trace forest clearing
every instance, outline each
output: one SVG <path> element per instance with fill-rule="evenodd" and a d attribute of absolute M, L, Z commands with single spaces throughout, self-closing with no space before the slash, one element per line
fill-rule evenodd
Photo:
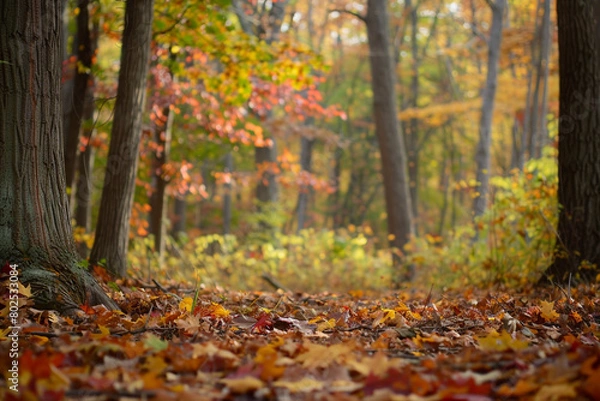
<path fill-rule="evenodd" d="M 600 400 L 600 5 L 569 0 L 125 0 L 0 0 L 0 376 L 0 400 Z"/>

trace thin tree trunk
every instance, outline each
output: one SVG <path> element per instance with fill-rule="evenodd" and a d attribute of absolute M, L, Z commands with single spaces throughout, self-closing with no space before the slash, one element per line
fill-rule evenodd
<path fill-rule="evenodd" d="M 279 40 L 281 29 L 281 25 L 283 21 L 288 0 L 280 0 L 276 2 L 272 2 L 268 15 L 268 24 L 253 25 L 251 18 L 244 11 L 240 0 L 233 0 L 234 10 L 245 33 L 249 35 L 253 35 L 265 40 L 270 44 Z M 259 203 L 259 212 L 261 209 L 260 204 L 271 203 L 276 203 L 278 196 L 278 192 L 276 178 L 272 172 L 266 171 L 259 179 L 256 190 L 256 197 Z M 272 137 L 273 146 L 269 147 L 255 147 L 255 162 L 257 166 L 276 162 L 277 158 L 277 150 L 275 141 Z"/>
<path fill-rule="evenodd" d="M 495 97 L 497 86 L 497 82 L 502 34 L 503 17 L 506 6 L 506 0 L 496 0 L 491 6 L 492 12 L 492 20 L 488 45 L 488 61 L 486 83 L 483 92 L 483 103 L 479 128 L 479 141 L 475 157 L 477 166 L 476 179 L 477 183 L 476 192 L 477 194 L 474 200 L 473 208 L 475 217 L 482 215 L 485 211 L 487 207 L 491 161 L 491 136 Z"/>
<path fill-rule="evenodd" d="M 118 309 L 117 305 L 107 296 L 89 273 L 78 266 L 78 257 L 72 235 L 65 186 L 60 94 L 61 57 L 60 36 L 62 22 L 61 3 L 53 0 L 0 0 L 0 103 L 0 209 L 0 264 L 13 263 L 19 266 L 21 283 L 32 286 L 36 308 L 54 309 L 64 313 L 71 313 L 84 304 L 94 305 L 101 303 L 112 309 Z"/>
<path fill-rule="evenodd" d="M 311 186 L 304 186 L 300 188 L 298 196 L 297 219 L 297 232 L 299 232 L 305 228 L 306 220 L 306 216 L 309 198 L 311 194 Z M 312 173 L 312 151 L 314 143 L 314 139 L 303 137 L 301 139 L 301 154 L 300 158 L 301 170 L 308 173 Z"/>
<path fill-rule="evenodd" d="M 93 53 L 91 33 L 89 26 L 89 9 L 88 11 L 89 0 L 78 0 L 78 6 L 79 12 L 76 19 L 77 21 L 76 53 L 77 59 L 71 97 L 72 95 L 72 107 L 67 117 L 65 137 L 65 172 L 67 188 L 70 188 L 73 184 L 77 167 L 77 153 L 79 145 L 79 137 L 88 87 Z"/>
<path fill-rule="evenodd" d="M 408 130 L 404 132 L 406 140 L 407 152 L 407 161 L 409 182 L 409 186 L 411 197 L 412 215 L 415 220 L 414 227 L 416 233 L 418 233 L 418 227 L 416 223 L 418 219 L 418 207 L 419 201 L 418 197 L 419 191 L 418 179 L 419 171 L 418 130 L 418 119 L 410 119 L 407 125 Z M 419 88 L 419 66 L 420 62 L 419 51 L 419 47 L 417 42 L 418 22 L 418 17 L 417 6 L 413 4 L 412 0 L 407 0 L 405 6 L 410 12 L 411 58 L 411 73 L 409 103 L 410 107 L 416 108 L 418 106 Z"/>
<path fill-rule="evenodd" d="M 127 265 L 126 255 L 129 241 L 129 227 L 137 169 L 142 117 L 146 95 L 146 83 L 149 66 L 150 42 L 153 14 L 153 0 L 127 0 L 125 8 L 125 28 L 124 28 L 118 88 L 107 166 L 99 213 L 96 235 L 90 258 L 90 263 L 97 263 L 104 259 L 109 272 L 121 278 L 126 275 Z"/>
<path fill-rule="evenodd" d="M 549 71 L 550 51 L 552 43 L 551 36 L 551 0 L 545 0 L 543 21 L 542 25 L 541 50 L 541 59 L 539 73 L 541 76 L 542 93 L 541 98 L 541 103 L 539 113 L 539 119 L 540 121 L 538 133 L 536 137 L 535 156 L 537 158 L 541 157 L 543 147 L 548 144 L 549 140 L 547 123 L 548 105 L 548 91 Z"/>
<path fill-rule="evenodd" d="M 75 213 L 74 217 L 76 226 L 85 228 L 86 232 L 91 231 L 91 219 L 92 175 L 95 151 L 90 142 L 95 132 L 95 122 L 96 112 L 94 92 L 95 88 L 93 75 L 90 75 L 89 82 L 89 86 L 86 95 L 83 118 L 84 126 L 82 132 L 82 136 L 85 140 L 86 144 L 85 150 L 79 154 L 77 183 L 75 187 L 76 191 L 75 198 L 76 202 Z M 98 47 L 99 29 L 99 23 L 94 23 L 92 29 L 92 37 L 91 46 L 93 55 Z M 87 249 L 84 256 L 87 257 Z"/>
<path fill-rule="evenodd" d="M 95 111 L 95 102 L 93 93 L 89 93 L 86 98 L 83 117 L 86 125 L 83 131 L 83 137 L 88 141 L 84 151 L 79 154 L 78 171 L 75 200 L 76 200 L 75 216 L 75 222 L 76 226 L 85 228 L 86 233 L 91 230 L 91 207 L 92 185 L 91 180 L 94 162 L 94 157 L 95 151 L 90 141 L 95 130 L 94 123 Z"/>
<path fill-rule="evenodd" d="M 387 3 L 379 0 L 368 0 L 368 12 L 366 18 L 370 57 L 373 98 L 373 106 L 375 127 L 380 149 L 386 205 L 388 229 L 390 245 L 402 252 L 404 246 L 414 233 L 411 202 L 406 164 L 407 160 L 405 147 L 397 119 L 398 110 L 396 102 L 396 82 L 390 50 Z M 415 273 L 410 267 L 409 271 L 403 272 L 403 279 L 411 280 Z M 402 259 L 399 254 L 395 254 L 395 264 L 399 265 Z"/>
<path fill-rule="evenodd" d="M 182 233 L 185 233 L 186 227 L 186 217 L 187 205 L 186 201 L 185 196 L 180 197 L 174 197 L 174 216 L 172 220 L 172 235 L 176 240 L 180 239 Z"/>
<path fill-rule="evenodd" d="M 223 234 L 227 235 L 231 233 L 232 207 L 232 191 L 231 178 L 224 183 L 223 207 Z M 225 172 L 231 174 L 234 168 L 233 161 L 233 156 L 231 151 L 226 154 L 225 159 Z"/>
<path fill-rule="evenodd" d="M 152 180 L 154 186 L 150 201 L 151 210 L 150 215 L 150 228 L 151 232 L 154 236 L 154 250 L 159 256 L 159 260 L 161 263 L 165 249 L 166 228 L 164 223 L 166 218 L 166 209 L 167 197 L 166 190 L 169 182 L 163 177 L 163 169 L 168 160 L 169 162 L 174 114 L 171 112 L 170 105 L 166 105 L 162 110 L 162 117 L 155 123 L 154 130 L 154 140 L 160 150 L 154 154 L 152 173 Z M 175 53 L 171 52 L 169 58 L 171 63 L 175 61 Z M 174 75 L 170 71 L 170 77 L 173 82 Z"/>

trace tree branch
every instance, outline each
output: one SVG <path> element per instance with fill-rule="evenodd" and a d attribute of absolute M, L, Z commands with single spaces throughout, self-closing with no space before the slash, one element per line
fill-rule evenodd
<path fill-rule="evenodd" d="M 328 10 L 328 13 L 338 12 L 339 13 L 345 13 L 353 16 L 357 18 L 366 23 L 366 17 L 362 15 L 352 11 L 344 9 L 330 9 L 332 10 Z"/>

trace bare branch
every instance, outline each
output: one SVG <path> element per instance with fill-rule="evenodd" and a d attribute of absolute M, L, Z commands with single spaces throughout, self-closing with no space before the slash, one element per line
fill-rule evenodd
<path fill-rule="evenodd" d="M 357 18 L 366 23 L 366 17 L 362 15 L 352 11 L 344 9 L 330 9 L 332 10 L 328 10 L 328 13 L 338 12 L 339 13 L 345 13 L 353 16 Z"/>

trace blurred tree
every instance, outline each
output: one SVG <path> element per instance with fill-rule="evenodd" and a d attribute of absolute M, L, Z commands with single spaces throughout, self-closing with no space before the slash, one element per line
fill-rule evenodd
<path fill-rule="evenodd" d="M 498 72 L 502 37 L 503 21 L 506 5 L 506 0 L 491 0 L 487 2 L 492 11 L 492 19 L 489 37 L 487 40 L 488 48 L 487 74 L 484 88 L 482 93 L 483 101 L 479 126 L 479 140 L 476 151 L 475 160 L 477 165 L 476 178 L 477 183 L 475 196 L 473 206 L 474 216 L 477 217 L 481 215 L 485 212 L 487 206 L 491 168 L 492 126 L 492 120 L 494 112 L 494 104 L 496 95 L 498 76 Z"/>
<path fill-rule="evenodd" d="M 379 0 L 369 0 L 367 14 L 364 18 L 367 28 L 371 69 L 375 129 L 380 149 L 386 204 L 388 231 L 388 238 L 391 246 L 397 248 L 399 252 L 403 252 L 403 248 L 414 233 L 411 202 L 406 164 L 407 162 L 404 141 L 400 131 L 396 98 L 396 80 L 390 50 L 388 15 L 387 2 Z M 403 273 L 403 279 L 411 280 L 415 272 L 410 269 Z M 400 264 L 402 258 L 395 253 L 396 264 Z"/>

